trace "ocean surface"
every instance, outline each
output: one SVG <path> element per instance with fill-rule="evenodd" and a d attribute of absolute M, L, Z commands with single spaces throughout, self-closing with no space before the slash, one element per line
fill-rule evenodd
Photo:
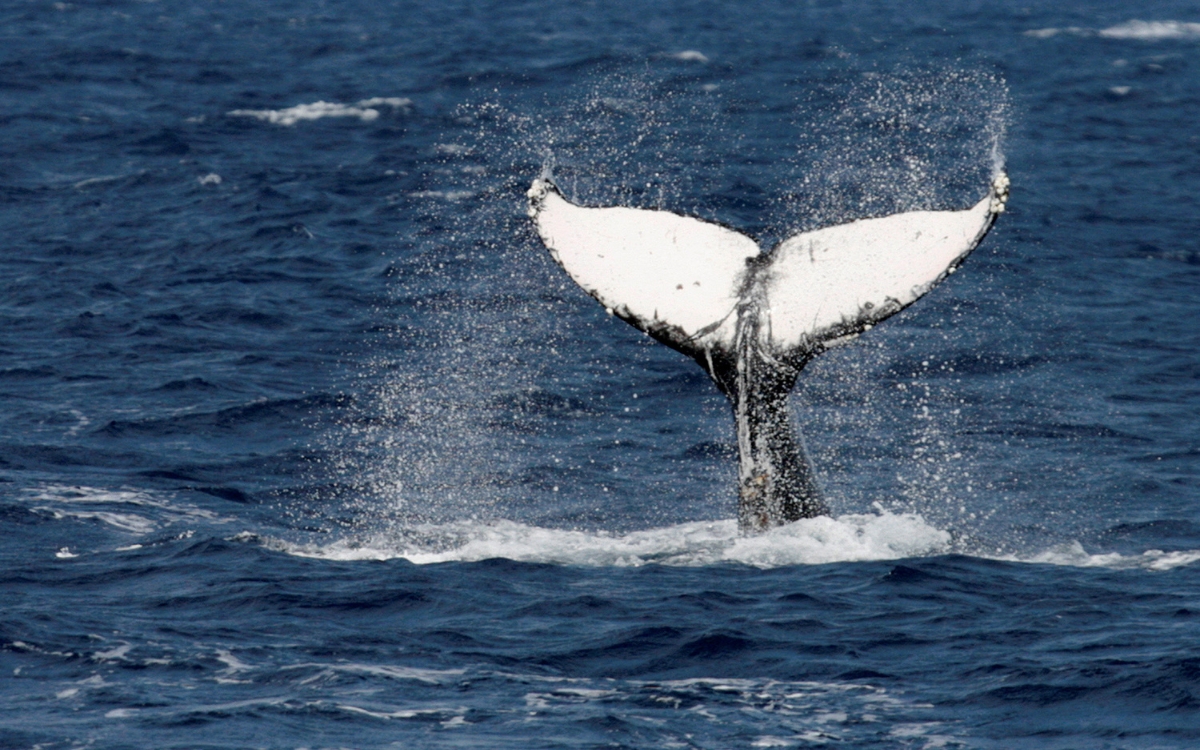
<path fill-rule="evenodd" d="M 1188 2 L 607 2 L 98 2 L 5 2 L 0 12 L 0 746 L 7 748 L 1194 748 L 1200 740 L 1200 7 Z M 981 198 L 996 164 L 1013 179 L 1008 211 L 962 269 L 912 308 L 807 366 L 791 404 L 834 514 L 747 538 L 737 533 L 734 422 L 724 399 L 695 364 L 608 315 L 557 268 L 528 223 L 524 191 L 545 173 L 579 203 L 663 208 L 726 223 L 770 246 L 797 231 L 908 209 L 963 209 Z"/>

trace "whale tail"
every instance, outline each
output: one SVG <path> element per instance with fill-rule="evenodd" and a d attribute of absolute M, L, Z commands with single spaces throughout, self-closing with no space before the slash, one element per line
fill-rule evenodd
<path fill-rule="evenodd" d="M 830 347 L 849 340 L 910 305 L 958 268 L 1004 210 L 1010 181 L 1002 171 L 993 178 L 988 195 L 971 207 L 960 211 L 915 211 L 856 221 L 793 235 L 764 253 L 752 238 L 722 225 L 661 210 L 620 207 L 584 207 L 568 201 L 550 179 L 538 178 L 528 191 L 529 213 L 547 250 L 574 281 L 614 315 L 698 362 L 732 403 L 737 429 L 739 456 L 739 525 L 749 532 L 829 512 L 788 418 L 787 397 L 808 360 Z"/>

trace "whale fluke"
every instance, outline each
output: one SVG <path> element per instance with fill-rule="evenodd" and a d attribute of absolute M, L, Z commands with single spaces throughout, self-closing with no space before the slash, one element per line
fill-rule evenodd
<path fill-rule="evenodd" d="M 788 416 L 787 398 L 801 369 L 816 355 L 867 330 L 916 301 L 957 268 L 988 232 L 1007 201 L 1009 180 L 1002 171 L 994 177 L 987 196 L 968 209 L 956 211 L 915 211 L 856 221 L 793 235 L 764 254 L 753 239 L 722 225 L 661 210 L 575 205 L 547 177 L 535 180 L 528 192 L 528 211 L 546 248 L 570 277 L 614 315 L 699 362 L 732 403 L 739 447 L 739 525 L 743 531 L 754 531 L 829 512 Z"/>

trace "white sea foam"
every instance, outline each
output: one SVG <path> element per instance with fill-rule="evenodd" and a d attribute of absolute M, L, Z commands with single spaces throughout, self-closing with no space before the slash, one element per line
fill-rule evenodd
<path fill-rule="evenodd" d="M 301 685 L 309 684 L 339 673 L 376 676 L 397 680 L 411 680 L 431 684 L 444 684 L 458 680 L 466 671 L 462 669 L 439 670 L 402 666 L 347 663 L 310 663 L 309 662 L 282 667 L 280 671 L 320 669 L 318 673 L 299 681 Z"/>
<path fill-rule="evenodd" d="M 1151 41 L 1168 39 L 1185 40 L 1200 40 L 1200 23 L 1173 21 L 1152 21 L 1132 20 L 1125 23 L 1103 29 L 1098 33 L 1102 37 L 1120 39 L 1134 39 Z"/>
<path fill-rule="evenodd" d="M 78 189 L 97 184 L 101 184 L 120 180 L 128 176 L 124 174 L 111 175 L 100 176 L 84 179 L 73 183 L 73 187 Z"/>
<path fill-rule="evenodd" d="M 1087 37 L 1096 36 L 1113 39 L 1126 39 L 1148 41 L 1171 40 L 1200 40 L 1200 23 L 1175 21 L 1152 21 L 1133 20 L 1099 30 L 1080 27 L 1049 27 L 1024 31 L 1024 35 L 1036 38 L 1047 39 L 1061 34 Z"/>
<path fill-rule="evenodd" d="M 473 191 L 463 190 L 426 190 L 424 191 L 415 191 L 408 194 L 411 198 L 430 199 L 438 199 L 456 202 L 470 197 L 474 195 Z"/>
<path fill-rule="evenodd" d="M 241 661 L 229 651 L 220 649 L 216 651 L 216 659 L 227 666 L 212 678 L 218 684 L 249 684 L 249 680 L 240 679 L 235 676 L 243 672 L 253 671 L 253 667 Z"/>
<path fill-rule="evenodd" d="M 383 711 L 371 710 L 356 706 L 345 704 L 338 704 L 337 708 L 344 711 L 369 716 L 373 718 L 389 720 L 394 719 L 405 719 L 442 716 L 449 715 L 450 718 L 442 722 L 443 726 L 457 725 L 465 723 L 462 715 L 467 710 L 464 708 L 401 709 L 389 711 Z"/>
<path fill-rule="evenodd" d="M 216 657 L 218 661 L 226 665 L 226 669 L 221 672 L 230 674 L 238 672 L 249 671 L 253 669 L 253 667 L 241 661 L 228 650 L 220 649 L 216 651 Z"/>
<path fill-rule="evenodd" d="M 331 117 L 355 117 L 364 122 L 373 121 L 380 116 L 379 107 L 388 106 L 394 111 L 408 109 L 412 104 L 410 99 L 396 97 L 376 97 L 362 100 L 353 105 L 322 101 L 276 110 L 257 110 L 241 109 L 229 111 L 226 115 L 238 117 L 251 117 L 275 124 L 291 126 L 301 121 L 308 121 Z"/>
<path fill-rule="evenodd" d="M 159 526 L 153 521 L 137 514 L 85 511 L 74 511 L 49 508 L 35 508 L 40 512 L 44 513 L 57 520 L 65 519 L 92 520 L 104 523 L 125 532 L 136 534 L 145 534 L 155 530 Z M 79 555 L 71 553 L 65 548 L 55 555 L 60 558 L 76 557 Z"/>
<path fill-rule="evenodd" d="M 29 499 L 36 501 L 47 501 L 67 503 L 107 503 L 159 507 L 167 507 L 166 503 L 155 499 L 144 491 L 127 489 L 115 490 L 78 485 L 47 485 L 29 491 Z"/>
<path fill-rule="evenodd" d="M 381 560 L 401 558 L 420 564 L 505 558 L 519 561 L 594 566 L 637 566 L 652 563 L 695 566 L 726 562 L 739 562 L 764 568 L 784 565 L 891 559 L 929 555 L 948 551 L 951 535 L 929 525 L 917 515 L 883 513 L 802 520 L 753 537 L 740 536 L 735 521 L 697 522 L 618 535 L 602 532 L 588 532 L 541 528 L 508 521 L 489 523 L 461 523 L 414 528 L 408 536 L 422 541 L 399 543 L 382 535 L 369 539 L 341 540 L 328 545 L 299 545 L 249 534 L 234 537 L 242 541 L 255 541 L 288 554 L 340 560 Z"/>
<path fill-rule="evenodd" d="M 1142 569 L 1160 571 L 1187 565 L 1200 560 L 1200 550 L 1188 550 L 1167 552 L 1160 550 L 1150 550 L 1134 555 L 1124 555 L 1117 553 L 1105 553 L 1089 554 L 1079 542 L 1072 542 L 1033 555 L 1004 557 L 999 559 L 1020 562 L 1049 564 L 1076 567 L 1101 567 L 1117 569 Z"/>
<path fill-rule="evenodd" d="M 1093 30 L 1079 27 L 1067 27 L 1063 28 L 1051 27 L 1024 31 L 1024 35 L 1042 39 L 1047 39 L 1062 34 L 1066 34 L 1086 36 L 1096 33 Z"/>
<path fill-rule="evenodd" d="M 652 722 L 685 706 L 692 720 L 705 720 L 723 728 L 740 725 L 751 729 L 751 747 L 792 747 L 831 743 L 868 744 L 879 739 L 879 721 L 896 722 L 915 728 L 906 736 L 926 740 L 933 738 L 929 730 L 949 728 L 935 722 L 921 722 L 919 712 L 931 707 L 913 702 L 880 687 L 861 683 L 796 682 L 744 679 L 701 678 L 647 682 L 612 680 L 583 682 L 588 687 L 538 690 L 524 694 L 522 709 L 530 715 L 589 716 L 598 708 L 621 715 L 632 709 L 640 719 Z M 930 747 L 928 743 L 913 747 Z"/>
<path fill-rule="evenodd" d="M 93 654 L 92 658 L 97 661 L 120 661 L 125 660 L 127 654 L 134 647 L 128 642 L 123 641 L 119 644 L 111 649 Z"/>
<path fill-rule="evenodd" d="M 805 519 L 755 536 L 740 536 L 735 520 L 696 522 L 620 534 L 542 528 L 509 521 L 487 523 L 469 522 L 409 527 L 401 534 L 341 539 L 325 545 L 298 544 L 245 531 L 231 540 L 257 544 L 290 555 L 344 561 L 405 559 L 414 563 L 474 562 L 494 558 L 565 565 L 630 567 L 651 564 L 698 566 L 735 562 L 765 569 L 793 565 L 904 559 L 959 552 L 948 532 L 931 525 L 918 514 L 881 513 Z M 1024 554 L 983 554 L 979 557 L 1019 563 L 1161 571 L 1200 561 L 1200 550 L 1171 551 L 1149 550 L 1140 554 L 1088 553 L 1078 541 L 1037 552 Z"/>
<path fill-rule="evenodd" d="M 131 489 L 115 490 L 85 486 L 47 485 L 26 492 L 26 499 L 33 504 L 30 510 L 57 520 L 70 519 L 84 521 L 97 521 L 127 533 L 143 535 L 184 519 L 200 519 L 219 523 L 223 520 L 210 511 L 190 505 L 173 502 L 168 498 L 159 497 L 143 490 Z M 67 548 L 61 548 L 56 556 L 62 559 L 77 557 L 77 553 Z"/>
<path fill-rule="evenodd" d="M 503 701 L 489 700 L 485 713 L 499 722 L 516 726 L 529 721 L 555 721 L 565 725 L 593 719 L 598 713 L 632 719 L 640 726 L 655 727 L 676 720 L 682 710 L 701 732 L 708 726 L 727 736 L 730 728 L 746 728 L 756 747 L 806 746 L 813 743 L 867 744 L 878 739 L 883 728 L 893 725 L 901 728 L 893 736 L 925 742 L 913 747 L 927 747 L 948 728 L 924 715 L 932 706 L 913 701 L 901 693 L 858 681 L 851 683 L 705 677 L 675 680 L 625 680 L 618 678 L 570 678 L 541 674 L 467 670 L 469 679 L 504 684 Z M 329 688 L 322 698 L 304 700 L 302 691 L 292 691 L 287 695 L 197 705 L 185 704 L 112 709 L 106 716 L 157 721 L 199 718 L 209 714 L 246 714 L 268 706 L 276 713 L 300 716 L 341 711 L 345 719 L 438 722 L 445 730 L 469 725 L 471 697 L 456 683 L 428 686 L 399 700 L 389 700 L 389 691 L 369 679 L 341 689 Z M 655 746 L 682 747 L 690 744 L 661 741 Z M 64 684 L 64 694 L 83 683 Z M 279 675 L 268 672 L 272 683 Z"/>
<path fill-rule="evenodd" d="M 673 55 L 674 59 L 682 61 L 693 62 L 707 63 L 710 59 L 701 52 L 697 50 L 684 50 Z"/>

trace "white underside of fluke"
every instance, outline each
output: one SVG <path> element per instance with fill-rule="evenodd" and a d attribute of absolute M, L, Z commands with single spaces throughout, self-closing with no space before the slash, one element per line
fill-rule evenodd
<path fill-rule="evenodd" d="M 858 221 L 792 236 L 775 248 L 763 282 L 766 303 L 763 309 L 770 322 L 772 345 L 784 351 L 834 338 L 876 323 L 910 305 L 952 272 L 980 241 L 993 221 L 994 197 L 990 195 L 964 211 L 917 211 Z"/>
<path fill-rule="evenodd" d="M 748 260 L 760 255 L 760 248 L 750 237 L 719 225 L 665 211 L 621 207 L 589 208 L 572 204 L 548 181 L 538 179 L 529 190 L 530 210 L 542 239 L 558 263 L 585 290 L 610 310 L 643 330 L 662 325 L 677 328 L 680 338 L 691 339 L 733 317 Z M 723 343 L 732 342 L 732 325 L 716 338 Z"/>
<path fill-rule="evenodd" d="M 776 246 L 762 263 L 751 264 L 761 253 L 753 239 L 721 225 L 664 211 L 616 207 L 590 208 L 569 203 L 549 180 L 537 179 L 529 189 L 529 212 L 547 249 L 570 276 L 611 312 L 689 353 L 733 346 L 737 306 L 744 301 L 757 301 L 765 343 L 777 352 L 807 350 L 866 329 L 911 304 L 954 270 L 987 232 L 997 214 L 1004 211 L 1009 179 L 1002 173 L 994 179 L 988 196 L 969 209 L 958 211 L 916 211 L 857 221 L 795 235 Z"/>

